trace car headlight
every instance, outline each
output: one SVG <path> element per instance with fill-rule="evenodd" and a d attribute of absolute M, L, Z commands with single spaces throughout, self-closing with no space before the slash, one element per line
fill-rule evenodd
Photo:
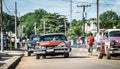
<path fill-rule="evenodd" d="M 110 45 L 113 46 L 115 45 L 115 41 L 110 41 Z"/>
<path fill-rule="evenodd" d="M 40 44 L 36 44 L 35 47 L 35 49 L 40 49 L 41 47 L 41 45 Z"/>
<path fill-rule="evenodd" d="M 58 47 L 62 47 L 67 45 L 63 42 L 61 42 L 58 46 Z"/>
<path fill-rule="evenodd" d="M 39 45 L 41 44 L 37 44 L 35 47 L 35 49 L 39 49 L 44 50 L 47 48 L 44 46 Z"/>

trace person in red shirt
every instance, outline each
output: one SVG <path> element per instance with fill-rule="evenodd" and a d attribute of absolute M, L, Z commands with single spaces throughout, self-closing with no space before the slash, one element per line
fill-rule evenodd
<path fill-rule="evenodd" d="M 94 37 L 92 33 L 91 32 L 87 38 L 88 42 L 88 52 L 90 55 L 90 52 L 92 56 L 93 45 L 94 43 Z"/>

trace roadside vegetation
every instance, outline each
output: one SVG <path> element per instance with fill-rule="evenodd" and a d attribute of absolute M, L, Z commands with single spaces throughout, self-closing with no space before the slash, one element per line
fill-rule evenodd
<path fill-rule="evenodd" d="M 39 34 L 43 34 L 45 30 L 45 34 L 46 33 L 65 33 L 65 22 L 66 24 L 66 29 L 67 35 L 69 39 L 75 39 L 75 37 L 80 36 L 82 36 L 83 32 L 82 29 L 83 25 L 83 21 L 82 20 L 78 20 L 74 19 L 72 21 L 72 27 L 71 29 L 69 25 L 70 23 L 66 17 L 58 13 L 50 13 L 43 9 L 40 9 L 36 10 L 34 12 L 30 12 L 24 15 L 19 18 L 17 16 L 17 27 L 19 27 L 20 23 L 23 27 L 23 32 L 24 36 L 28 37 L 31 35 L 29 34 L 34 34 L 35 30 L 34 29 L 36 24 L 36 33 Z M 99 17 L 100 21 L 100 28 L 106 28 L 104 29 L 113 28 L 115 26 L 116 28 L 120 28 L 120 18 L 119 14 L 118 16 L 116 12 L 112 11 L 105 11 L 107 12 L 103 12 L 102 15 L 101 13 Z M 6 13 L 4 13 L 3 16 L 3 31 L 6 32 L 12 31 L 14 34 L 14 25 L 15 27 L 14 23 L 15 21 L 14 19 L 14 15 L 10 15 Z M 90 19 L 86 19 L 86 23 L 88 23 L 92 20 L 96 20 L 96 18 L 88 18 Z M 44 28 L 45 25 L 45 29 Z"/>

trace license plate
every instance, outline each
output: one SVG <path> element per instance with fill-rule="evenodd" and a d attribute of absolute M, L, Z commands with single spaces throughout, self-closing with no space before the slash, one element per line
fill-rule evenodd
<path fill-rule="evenodd" d="M 55 50 L 51 49 L 48 49 L 47 52 L 53 52 Z"/>

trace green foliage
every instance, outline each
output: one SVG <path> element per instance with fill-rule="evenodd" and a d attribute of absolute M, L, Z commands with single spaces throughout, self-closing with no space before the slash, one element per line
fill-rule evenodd
<path fill-rule="evenodd" d="M 63 16 L 57 13 L 49 13 L 42 9 L 37 9 L 39 10 L 35 10 L 35 11 L 31 13 L 27 13 L 27 14 L 21 17 L 21 20 L 24 27 L 24 32 L 26 35 L 27 36 L 31 35 L 29 34 L 34 34 L 34 27 L 36 26 L 34 26 L 36 22 L 37 34 L 43 34 L 44 32 L 44 23 L 45 25 L 45 33 L 59 33 L 57 32 L 62 33 L 64 33 L 66 31 L 64 30 L 65 24 L 64 25 L 65 21 L 67 25 L 66 29 L 67 27 L 67 31 L 69 26 L 69 25 L 67 21 L 67 18 L 61 17 Z"/>
<path fill-rule="evenodd" d="M 3 32 L 7 32 L 10 31 L 15 32 L 15 16 L 11 15 L 8 14 L 3 12 Z M 18 18 L 17 17 L 17 22 L 18 20 L 17 25 L 18 27 L 19 23 Z"/>
<path fill-rule="evenodd" d="M 22 16 L 20 19 L 23 26 L 23 31 L 26 36 L 29 37 L 29 35 L 34 34 L 35 31 L 34 30 L 35 24 L 36 22 L 37 34 L 43 34 L 44 32 L 44 21 L 45 23 L 45 33 L 64 33 L 65 31 L 65 23 L 66 21 L 67 36 L 71 39 L 75 39 L 75 37 L 82 36 L 83 32 L 82 26 L 83 28 L 83 22 L 82 20 L 78 20 L 78 21 L 75 19 L 72 20 L 72 27 L 73 28 L 69 29 L 69 24 L 66 17 L 64 17 L 64 16 L 57 13 L 49 13 L 43 9 L 40 9 L 36 10 L 34 12 L 30 12 Z M 99 19 L 100 17 L 100 28 L 113 28 L 113 26 L 117 26 L 115 27 L 120 28 L 120 16 L 118 16 L 115 12 L 111 11 L 107 11 L 103 13 L 101 13 Z M 15 17 L 12 15 L 6 14 L 8 13 L 3 13 L 3 28 L 4 32 L 9 31 L 10 31 L 14 32 L 15 22 Z M 91 20 L 93 21 L 97 19 L 95 18 L 91 18 L 87 21 L 91 21 Z M 17 19 L 18 21 L 17 26 L 18 28 L 19 22 L 18 17 Z"/>
<path fill-rule="evenodd" d="M 101 20 L 100 24 L 100 28 L 108 28 L 106 29 L 110 28 L 113 28 L 113 26 L 117 26 L 118 24 L 118 16 L 115 12 L 111 11 L 107 11 L 107 12 L 102 13 L 99 18 L 100 18 L 100 22 Z"/>
<path fill-rule="evenodd" d="M 82 36 L 82 26 L 83 24 L 81 20 L 77 21 L 78 20 L 73 19 L 72 24 L 72 28 L 68 30 L 67 34 L 68 32 L 68 35 L 67 36 L 71 39 L 75 39 L 77 37 Z"/>

